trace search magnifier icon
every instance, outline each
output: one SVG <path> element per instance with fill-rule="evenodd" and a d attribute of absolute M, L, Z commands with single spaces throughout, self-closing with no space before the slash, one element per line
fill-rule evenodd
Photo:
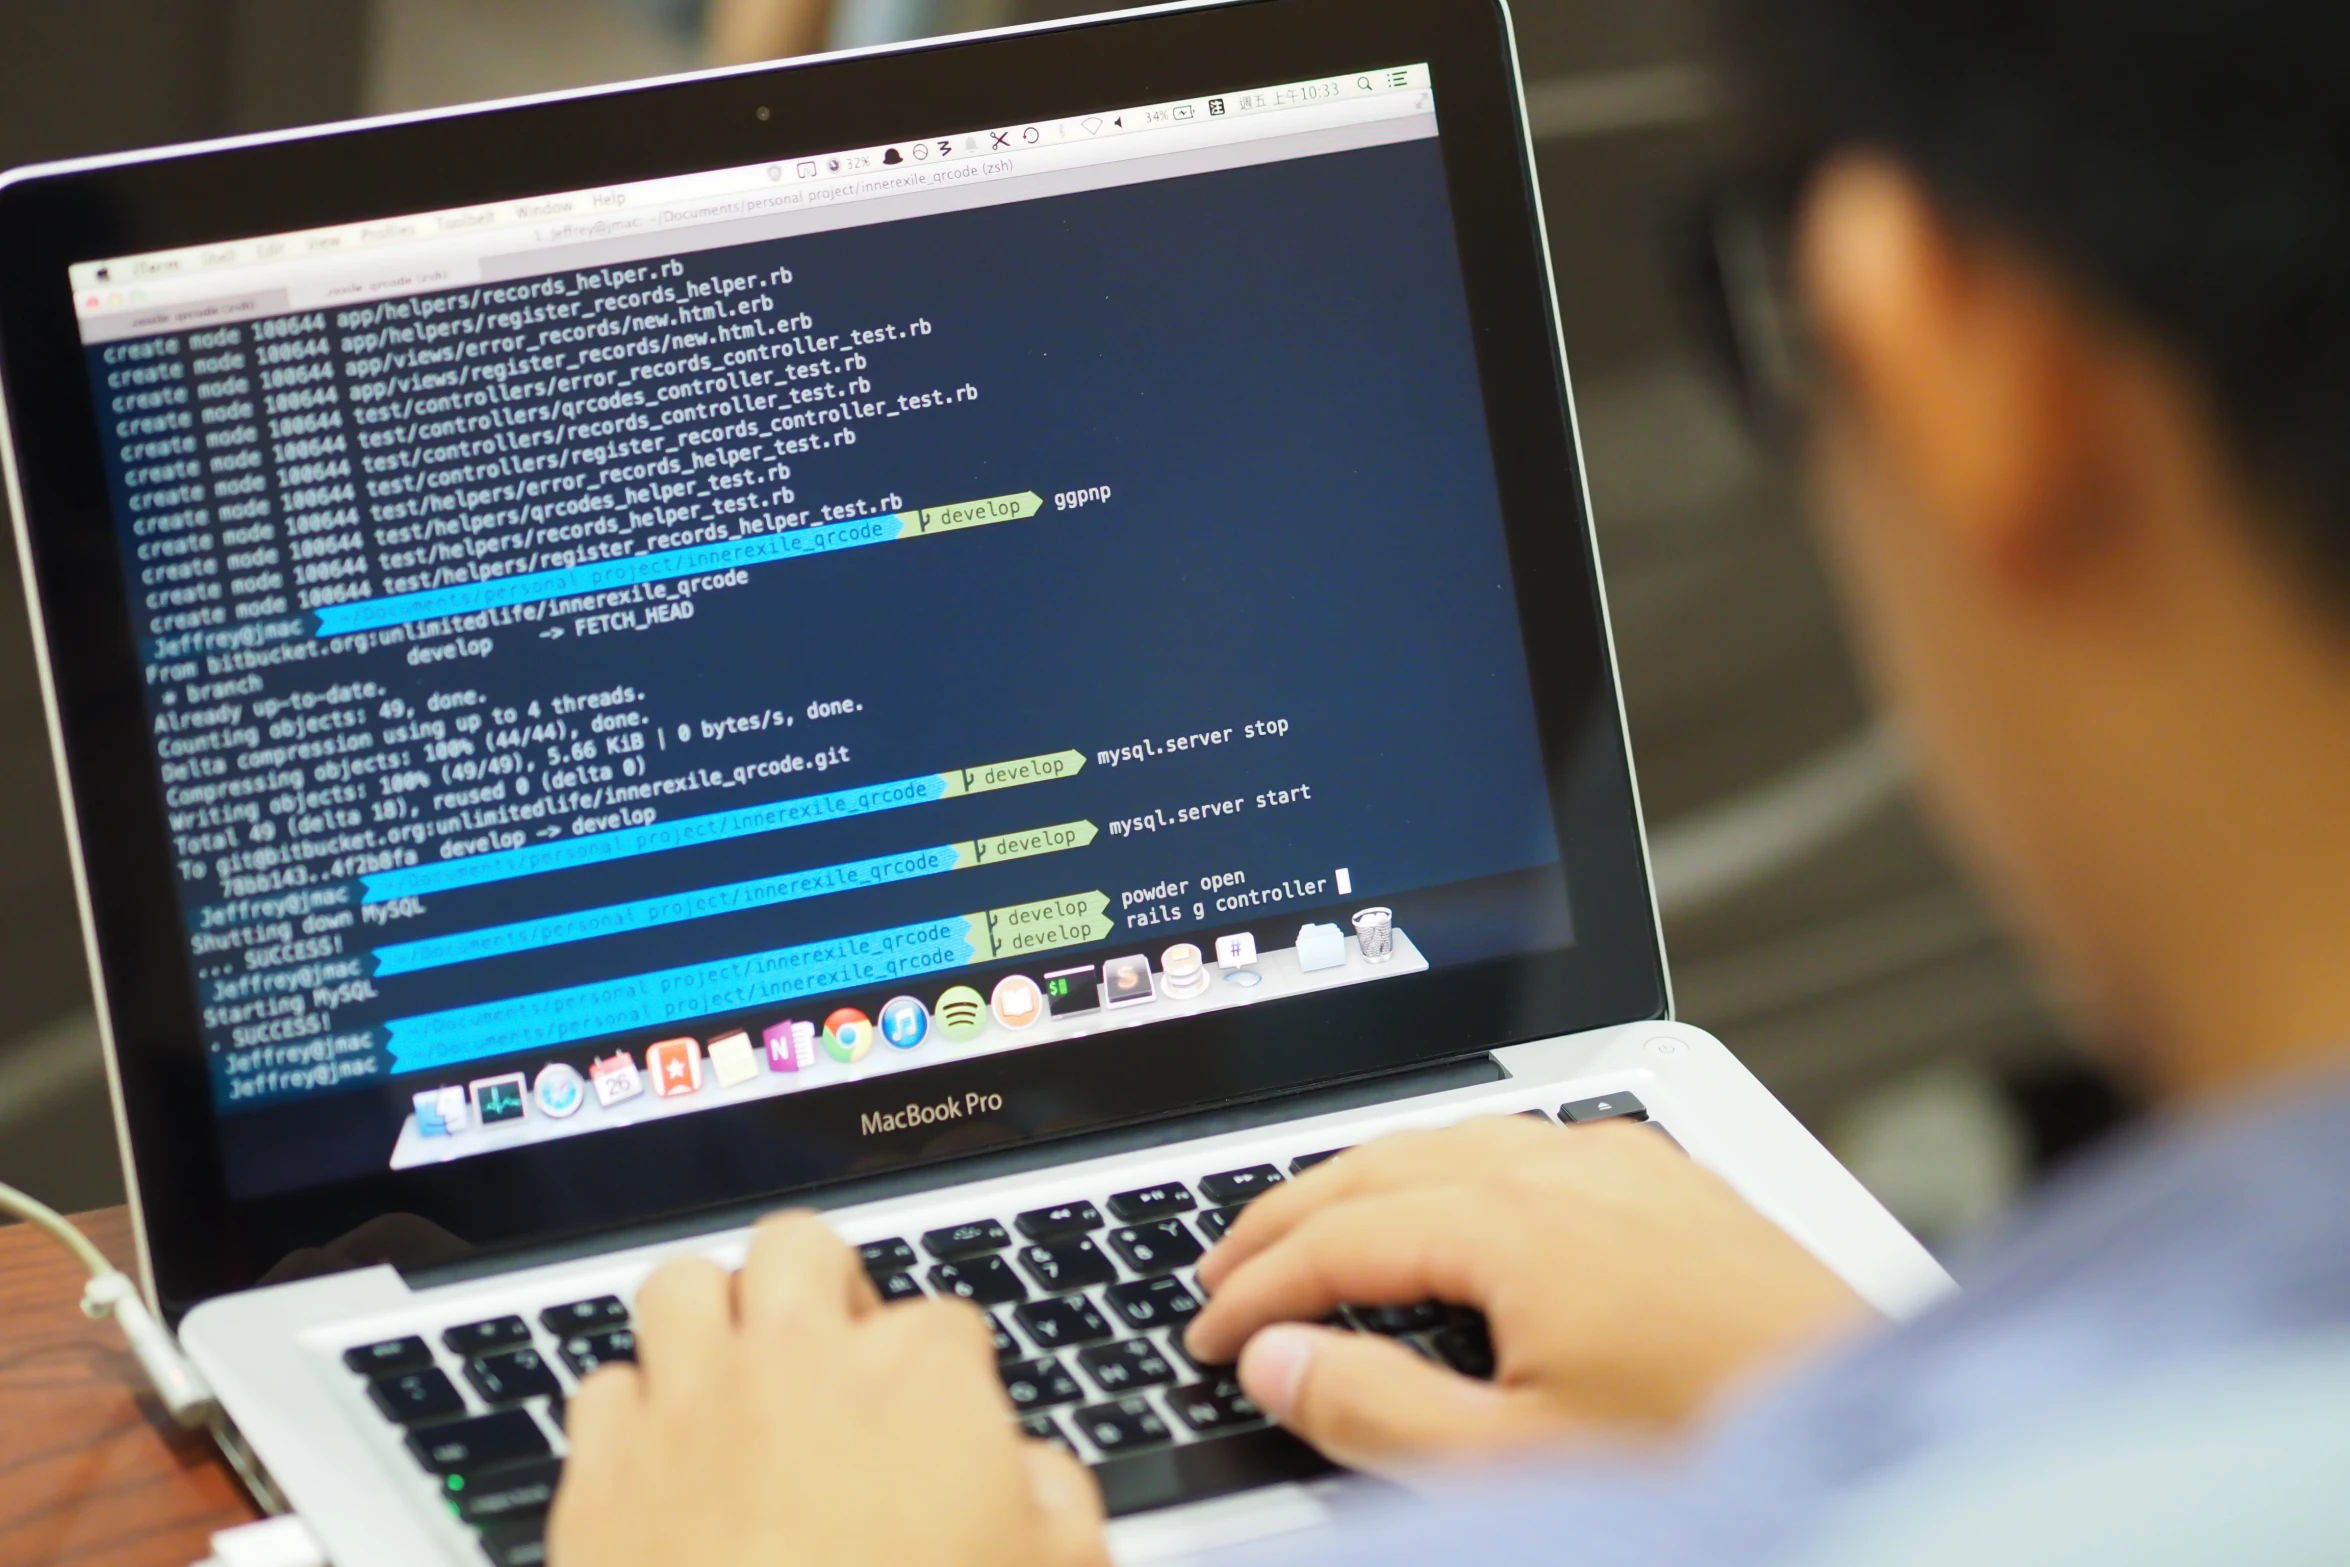
<path fill-rule="evenodd" d="M 1355 84 L 1359 90 L 1369 92 L 1372 88 L 1372 79 L 1366 74 L 1356 77 Z"/>

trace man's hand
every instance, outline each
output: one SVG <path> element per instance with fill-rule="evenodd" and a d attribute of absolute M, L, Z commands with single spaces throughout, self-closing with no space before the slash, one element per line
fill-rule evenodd
<path fill-rule="evenodd" d="M 697 1258 L 668 1264 L 646 1280 L 635 1301 L 639 1365 L 598 1369 L 569 1403 L 570 1454 L 549 1525 L 550 1560 L 558 1567 L 845 1567 L 885 1561 L 895 1567 L 1106 1567 L 1098 1490 L 1077 1460 L 1016 1433 L 981 1314 L 967 1305 L 937 1300 L 882 1306 L 856 1257 L 813 1215 L 787 1213 L 759 1225 L 739 1275 Z"/>
<path fill-rule="evenodd" d="M 1357 1468 L 1393 1472 L 1602 1427 L 1666 1434 L 1689 1423 L 1731 1385 L 1812 1340 L 1863 1317 L 1866 1307 L 1824 1265 L 1654 1131 L 1623 1121 L 1564 1129 L 1517 1117 L 1485 1117 L 1442 1130 L 1401 1134 L 1355 1149 L 1256 1199 L 1197 1271 L 1211 1298 L 1189 1329 L 1189 1348 L 1204 1363 L 1238 1361 L 1242 1385 L 1262 1408 L 1333 1458 Z M 1432 1298 L 1483 1310 L 1490 1323 L 1499 1369 L 1490 1386 L 1444 1370 L 1391 1339 L 1307 1326 L 1342 1304 L 1406 1304 Z"/>

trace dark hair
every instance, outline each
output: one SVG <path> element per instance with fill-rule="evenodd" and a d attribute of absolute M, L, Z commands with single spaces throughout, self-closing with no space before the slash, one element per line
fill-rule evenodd
<path fill-rule="evenodd" d="M 2169 346 L 2203 381 L 2218 421 L 2255 486 L 2284 500 L 2276 510 L 2304 564 L 2328 577 L 2336 604 L 2350 604 L 2350 3 L 2331 0 L 1728 0 L 1736 60 L 1772 122 L 1812 153 L 1855 144 L 1878 147 L 1908 163 L 1961 220 L 1979 222 L 2032 246 Z"/>

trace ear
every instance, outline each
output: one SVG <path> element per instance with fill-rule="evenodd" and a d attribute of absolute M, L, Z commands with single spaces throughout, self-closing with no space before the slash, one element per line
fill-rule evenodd
<path fill-rule="evenodd" d="M 1946 551 L 2020 587 L 2067 571 L 2102 507 L 2085 504 L 2100 473 L 2089 324 L 2082 306 L 2047 273 L 2007 247 L 1956 229 L 1910 170 L 1882 156 L 1850 153 L 1825 164 L 1808 191 L 1799 222 L 1797 263 L 1828 377 L 1835 415 L 1849 419 L 1923 524 L 1940 530 Z"/>

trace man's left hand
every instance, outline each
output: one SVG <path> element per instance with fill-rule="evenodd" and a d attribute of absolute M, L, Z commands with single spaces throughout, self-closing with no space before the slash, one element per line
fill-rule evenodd
<path fill-rule="evenodd" d="M 816 1216 L 795 1212 L 759 1224 L 739 1274 L 697 1257 L 668 1264 L 646 1279 L 635 1300 L 639 1364 L 603 1367 L 587 1379 L 568 1406 L 571 1451 L 548 1531 L 554 1567 L 848 1567 L 880 1561 L 903 1567 L 1107 1567 L 1098 1488 L 1075 1458 L 1018 1434 L 996 1370 L 990 1335 L 977 1309 L 939 1299 L 883 1306 L 855 1255 Z"/>

